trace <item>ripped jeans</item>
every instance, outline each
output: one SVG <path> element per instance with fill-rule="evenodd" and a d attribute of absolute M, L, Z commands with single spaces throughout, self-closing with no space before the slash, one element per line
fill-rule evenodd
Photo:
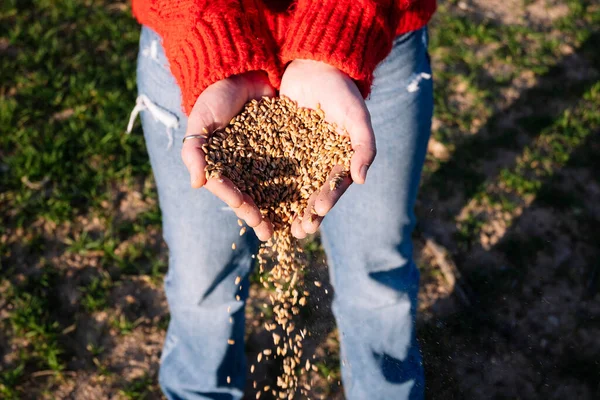
<path fill-rule="evenodd" d="M 365 185 L 353 185 L 324 220 L 321 229 L 322 241 L 327 254 L 331 282 L 335 290 L 333 309 L 338 328 L 341 347 L 342 375 L 346 398 L 352 400 L 381 400 L 422 399 L 424 390 L 422 362 L 415 336 L 415 319 L 419 273 L 412 259 L 411 233 L 416 222 L 413 210 L 429 136 L 433 105 L 431 72 L 427 50 L 427 33 L 425 28 L 397 37 L 391 53 L 376 69 L 373 90 L 367 102 L 377 140 L 378 153 Z M 159 382 L 168 399 L 240 399 L 243 395 L 247 367 L 244 350 L 244 306 L 248 293 L 249 279 L 258 242 L 252 233 L 240 237 L 236 215 L 207 190 L 190 188 L 188 173 L 180 157 L 181 143 L 187 123 L 180 101 L 180 90 L 170 71 L 158 35 L 144 26 L 141 37 L 137 81 L 140 95 L 137 110 L 141 112 L 144 135 L 157 187 L 162 214 L 164 237 L 169 249 L 169 269 L 164 283 L 171 317 L 161 359 Z M 236 276 L 242 276 L 242 290 L 234 283 Z M 235 340 L 235 345 L 228 345 L 228 337 Z M 233 241 L 238 245 L 232 252 Z"/>

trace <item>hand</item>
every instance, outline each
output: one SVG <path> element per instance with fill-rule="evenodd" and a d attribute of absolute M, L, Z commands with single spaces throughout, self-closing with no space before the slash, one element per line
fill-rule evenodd
<path fill-rule="evenodd" d="M 211 132 L 219 128 L 225 127 L 233 117 L 237 115 L 248 101 L 266 96 L 274 96 L 274 91 L 265 75 L 260 72 L 253 71 L 238 75 L 235 75 L 215 83 L 206 88 L 198 98 L 189 116 L 188 121 L 186 136 L 204 134 L 204 130 Z M 258 238 L 263 241 L 267 240 L 273 235 L 273 228 L 271 223 L 263 218 L 258 208 L 250 197 L 242 192 L 228 179 L 224 177 L 220 179 L 212 178 L 207 181 L 205 175 L 206 159 L 201 146 L 207 142 L 204 138 L 186 140 L 182 147 L 181 156 L 190 174 L 192 188 L 199 188 L 203 186 L 230 206 L 239 218 L 245 221 L 247 225 L 253 228 Z"/>
<path fill-rule="evenodd" d="M 284 73 L 279 93 L 297 102 L 298 106 L 316 109 L 319 105 L 325 114 L 325 118 L 328 122 L 336 124 L 339 134 L 345 134 L 349 135 L 354 152 L 350 167 L 351 177 L 347 177 L 333 191 L 329 189 L 329 182 L 326 182 L 322 189 L 311 196 L 302 218 L 296 218 L 292 223 L 292 234 L 298 238 L 303 238 L 308 234 L 316 232 L 323 218 L 336 203 L 352 182 L 360 184 L 365 182 L 367 172 L 376 155 L 375 139 L 368 110 L 360 92 L 351 78 L 336 68 L 325 63 L 311 60 L 294 60 L 289 64 Z M 330 175 L 329 179 L 342 169 L 338 166 Z M 311 215 L 313 208 L 317 215 Z"/>

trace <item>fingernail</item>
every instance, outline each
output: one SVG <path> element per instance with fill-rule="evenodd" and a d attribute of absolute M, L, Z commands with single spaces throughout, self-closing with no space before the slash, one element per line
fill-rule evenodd
<path fill-rule="evenodd" d="M 367 173 L 369 166 L 366 164 L 364 164 L 360 169 L 359 174 L 364 183 L 365 180 L 366 182 Z"/>

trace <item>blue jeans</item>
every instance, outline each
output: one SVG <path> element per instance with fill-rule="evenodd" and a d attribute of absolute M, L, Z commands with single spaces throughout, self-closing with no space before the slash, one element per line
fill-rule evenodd
<path fill-rule="evenodd" d="M 373 89 L 367 102 L 377 140 L 378 154 L 364 186 L 353 185 L 324 220 L 321 230 L 323 244 L 327 254 L 331 281 L 335 291 L 333 306 L 341 343 L 342 374 L 346 397 L 351 400 L 421 399 L 424 391 L 422 363 L 415 335 L 415 319 L 419 273 L 412 259 L 411 233 L 416 222 L 413 210 L 429 136 L 433 102 L 426 28 L 397 37 L 391 54 L 376 68 Z M 166 129 L 164 122 L 148 109 L 141 113 L 144 133 L 157 187 L 162 214 L 164 235 L 170 254 L 165 286 L 171 317 L 162 355 L 159 382 L 168 399 L 241 399 L 245 385 L 246 365 L 244 350 L 244 303 L 247 298 L 250 274 L 258 242 L 253 233 L 240 237 L 236 215 L 208 191 L 190 189 L 188 173 L 180 157 L 180 148 L 187 122 L 180 103 L 180 90 L 171 74 L 157 34 L 143 27 L 138 62 L 138 91 L 163 111 L 177 118 L 178 123 Z M 242 291 L 234 283 L 236 276 L 243 276 Z M 233 325 L 229 321 L 228 307 L 234 318 Z M 226 338 L 234 338 L 235 345 L 228 345 Z M 230 246 L 234 242 L 238 245 L 234 252 Z"/>

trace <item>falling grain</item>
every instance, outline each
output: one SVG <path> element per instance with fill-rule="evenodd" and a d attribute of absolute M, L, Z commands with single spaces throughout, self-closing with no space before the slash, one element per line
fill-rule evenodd
<path fill-rule="evenodd" d="M 265 349 L 257 354 L 257 362 L 261 362 L 263 357 L 281 357 L 284 372 L 277 380 L 277 390 L 270 390 L 274 398 L 292 399 L 299 388 L 299 381 L 295 368 L 300 365 L 303 350 L 302 341 L 306 335 L 305 329 L 297 329 L 294 319 L 300 312 L 299 308 L 307 304 L 308 291 L 304 287 L 304 271 L 306 264 L 302 249 L 298 242 L 291 234 L 291 222 L 298 216 L 305 215 L 309 197 L 317 190 L 336 190 L 348 176 L 353 152 L 348 136 L 337 135 L 336 127 L 325 121 L 325 114 L 320 108 L 313 110 L 300 108 L 288 98 L 263 98 L 248 102 L 239 115 L 233 118 L 225 128 L 215 131 L 204 146 L 207 166 L 205 171 L 207 178 L 229 179 L 243 192 L 249 195 L 259 209 L 262 216 L 273 224 L 274 236 L 259 248 L 258 254 L 251 257 L 258 260 L 261 284 L 272 293 L 270 297 L 274 320 L 265 322 L 265 330 L 271 332 L 276 351 Z M 320 218 L 312 208 L 307 216 L 311 222 Z M 242 220 L 238 219 L 240 237 L 247 232 Z M 308 360 L 302 372 L 317 369 Z M 331 172 L 336 165 L 339 172 L 332 176 Z M 236 286 L 242 281 L 238 276 L 235 281 Z M 314 285 L 321 288 L 321 282 L 315 281 Z M 276 263 L 267 263 L 267 259 L 274 259 Z M 233 242 L 232 251 L 237 248 Z"/>

